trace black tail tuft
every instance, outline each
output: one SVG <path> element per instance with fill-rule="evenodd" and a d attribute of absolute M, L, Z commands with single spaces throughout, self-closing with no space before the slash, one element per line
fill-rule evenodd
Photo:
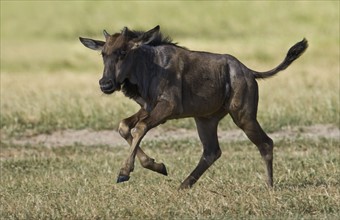
<path fill-rule="evenodd" d="M 256 79 L 257 78 L 267 78 L 273 76 L 280 71 L 285 70 L 291 63 L 302 55 L 308 47 L 308 41 L 304 38 L 303 40 L 297 43 L 289 49 L 289 50 L 283 62 L 275 68 L 271 70 L 266 72 L 262 72 L 252 71 Z"/>
<path fill-rule="evenodd" d="M 297 43 L 289 49 L 289 50 L 287 54 L 286 60 L 288 65 L 287 66 L 293 62 L 295 60 L 301 56 L 307 48 L 308 46 L 308 41 L 304 38 L 303 40 Z"/>

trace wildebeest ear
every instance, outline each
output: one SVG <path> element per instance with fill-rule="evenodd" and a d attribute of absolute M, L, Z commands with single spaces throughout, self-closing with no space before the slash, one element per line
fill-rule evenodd
<path fill-rule="evenodd" d="M 90 39 L 86 38 L 79 37 L 79 39 L 84 46 L 93 50 L 102 50 L 105 43 L 105 42 L 97 40 Z"/>
<path fill-rule="evenodd" d="M 110 34 L 105 30 L 103 30 L 103 34 L 104 34 L 106 40 L 109 38 Z"/>
<path fill-rule="evenodd" d="M 150 30 L 144 33 L 140 38 L 140 43 L 143 44 L 147 44 L 151 42 L 155 39 L 156 39 L 159 33 L 160 27 L 158 24 L 157 26 Z"/>

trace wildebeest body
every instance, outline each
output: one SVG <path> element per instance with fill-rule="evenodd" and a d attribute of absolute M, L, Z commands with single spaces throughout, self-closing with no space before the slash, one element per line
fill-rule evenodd
<path fill-rule="evenodd" d="M 265 162 L 267 173 L 267 182 L 269 186 L 273 186 L 273 172 L 272 168 L 273 154 L 273 142 L 262 129 L 256 118 L 258 101 L 258 86 L 255 78 L 267 78 L 286 68 L 305 51 L 308 45 L 305 39 L 291 47 L 282 63 L 272 70 L 265 72 L 258 72 L 249 69 L 233 56 L 188 50 L 173 43 L 167 38 L 163 38 L 158 26 L 146 32 L 135 32 L 124 28 L 122 32 L 111 35 L 104 31 L 106 42 L 83 38 L 79 38 L 85 46 L 102 52 L 104 63 L 104 69 L 103 76 L 99 82 L 101 90 L 108 95 L 120 89 L 127 96 L 136 101 L 142 107 L 137 113 L 121 122 L 118 129 L 122 137 L 126 139 L 130 146 L 130 153 L 119 173 L 117 182 L 127 181 L 134 168 L 134 158 L 138 157 L 143 167 L 162 174 L 167 175 L 167 171 L 163 163 L 157 163 L 142 151 L 139 145 L 147 131 L 170 119 L 175 119 L 187 117 L 194 117 L 200 139 L 203 145 L 203 154 L 197 166 L 183 182 L 181 188 L 190 188 L 221 154 L 217 136 L 217 127 L 219 122 L 225 115 L 230 114 L 235 124 L 243 130 L 248 137 L 258 148 Z"/>
<path fill-rule="evenodd" d="M 142 98 L 145 102 L 142 106 L 148 104 L 148 110 L 153 109 L 157 101 L 164 100 L 171 102 L 176 102 L 176 107 L 170 119 L 197 116 L 207 116 L 221 109 L 221 107 L 227 108 L 228 97 L 230 97 L 231 90 L 229 69 L 230 63 L 234 58 L 229 55 L 223 55 L 204 52 L 190 51 L 183 48 L 165 45 L 156 47 L 146 47 L 144 52 L 153 55 L 153 59 L 145 60 L 141 63 L 136 63 L 134 73 L 137 73 L 133 77 L 136 84 L 139 89 L 139 97 L 129 96 L 134 99 Z"/>

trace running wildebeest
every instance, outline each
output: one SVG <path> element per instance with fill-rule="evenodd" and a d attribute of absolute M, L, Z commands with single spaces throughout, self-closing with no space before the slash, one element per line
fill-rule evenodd
<path fill-rule="evenodd" d="M 79 38 L 83 45 L 91 49 L 101 51 L 104 63 L 103 77 L 98 82 L 103 93 L 108 94 L 121 90 L 125 95 L 138 103 L 142 107 L 137 113 L 121 121 L 118 130 L 120 134 L 130 145 L 129 155 L 118 175 L 117 183 L 128 181 L 133 170 L 136 154 L 142 166 L 158 173 L 168 175 L 164 163 L 158 163 L 143 152 L 139 145 L 142 139 L 149 130 L 169 120 L 190 117 L 194 117 L 197 126 L 198 134 L 203 146 L 203 154 L 197 166 L 187 178 L 181 183 L 180 188 L 190 188 L 201 176 L 221 155 L 217 134 L 218 122 L 229 113 L 235 124 L 243 130 L 247 136 L 257 147 L 266 165 L 267 179 L 268 186 L 273 187 L 273 142 L 262 129 L 257 120 L 258 94 L 258 85 L 256 79 L 268 78 L 285 69 L 305 51 L 309 44 L 305 38 L 291 47 L 282 63 L 272 70 L 265 72 L 258 72 L 248 68 L 233 56 L 226 54 L 217 54 L 205 52 L 191 51 L 172 42 L 170 38 L 163 36 L 160 31 L 160 26 L 156 27 L 146 32 L 129 30 L 126 26 L 121 32 L 111 35 L 104 30 L 105 42 L 86 38 Z"/>

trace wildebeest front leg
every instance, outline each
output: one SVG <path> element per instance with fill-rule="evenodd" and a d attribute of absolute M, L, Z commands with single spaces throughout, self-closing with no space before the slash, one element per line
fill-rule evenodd
<path fill-rule="evenodd" d="M 138 122 L 139 121 L 147 117 L 148 116 L 148 112 L 142 108 L 138 111 L 138 112 L 130 117 L 123 120 L 121 122 L 118 129 L 120 134 L 128 143 L 131 147 L 133 138 L 131 134 L 131 129 L 133 129 Z M 140 162 L 140 163 L 143 167 L 161 174 L 166 175 L 167 175 L 167 173 L 166 166 L 162 163 L 156 163 L 154 159 L 150 157 L 145 153 L 143 151 L 140 147 L 137 147 L 137 156 Z"/>
<path fill-rule="evenodd" d="M 130 171 L 131 173 L 134 167 L 135 155 L 136 157 L 141 140 L 150 129 L 159 125 L 160 124 L 165 122 L 168 117 L 172 114 L 172 109 L 168 102 L 164 101 L 163 102 L 159 102 L 146 118 L 139 120 L 135 126 L 131 131 L 132 140 L 131 145 L 129 151 L 129 156 L 125 162 L 124 166 L 121 169 L 117 179 L 117 183 L 122 182 L 129 180 Z"/>

